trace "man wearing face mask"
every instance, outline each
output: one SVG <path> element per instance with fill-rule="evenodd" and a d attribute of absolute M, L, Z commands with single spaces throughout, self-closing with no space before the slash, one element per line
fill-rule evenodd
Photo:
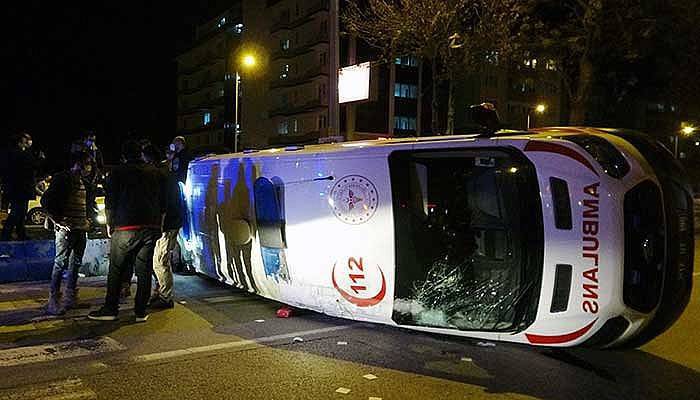
<path fill-rule="evenodd" d="M 97 213 L 94 190 L 89 180 L 93 169 L 93 162 L 89 154 L 83 152 L 73 154 L 71 165 L 68 171 L 56 175 L 53 179 L 52 183 L 42 197 L 41 204 L 47 211 L 49 218 L 54 222 L 55 232 L 55 245 L 56 251 L 50 287 L 49 300 L 46 306 L 46 313 L 54 315 L 59 315 L 74 307 L 77 301 L 77 281 L 86 245 L 87 232 Z M 62 298 L 62 304 L 58 305 L 61 294 L 60 289 L 63 275 L 67 270 L 67 275 L 65 288 Z"/>
<path fill-rule="evenodd" d="M 32 145 L 32 138 L 27 132 L 23 132 L 16 136 L 14 141 L 15 145 L 9 152 L 7 159 L 7 172 L 5 176 L 4 189 L 9 203 L 10 213 L 4 225 L 0 239 L 4 241 L 12 240 L 12 232 L 16 230 L 17 236 L 17 240 L 26 240 L 25 221 L 29 200 L 35 198 L 36 172 L 39 162 L 29 150 Z"/>

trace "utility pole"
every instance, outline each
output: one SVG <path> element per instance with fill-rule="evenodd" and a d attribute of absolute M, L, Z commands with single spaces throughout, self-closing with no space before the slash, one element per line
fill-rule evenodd
<path fill-rule="evenodd" d="M 330 19 L 329 28 L 330 32 L 329 45 L 329 54 L 331 69 L 329 77 L 329 121 L 330 123 L 329 136 L 336 136 L 340 134 L 340 121 L 339 114 L 338 91 L 339 50 L 339 0 L 330 0 Z"/>

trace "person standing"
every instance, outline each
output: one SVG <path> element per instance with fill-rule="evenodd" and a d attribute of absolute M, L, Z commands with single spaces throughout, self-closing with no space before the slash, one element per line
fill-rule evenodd
<path fill-rule="evenodd" d="M 141 157 L 141 149 L 138 143 L 130 140 L 124 144 L 122 151 L 126 163 L 115 168 L 107 178 L 105 186 L 105 204 L 108 234 L 111 238 L 110 266 L 108 274 L 107 291 L 104 304 L 100 309 L 89 313 L 88 318 L 92 320 L 110 321 L 117 320 L 121 283 L 134 272 L 137 277 L 137 287 L 134 310 L 137 322 L 145 322 L 148 317 L 146 309 L 150 297 L 153 254 L 155 244 L 161 233 L 163 215 L 166 210 L 165 177 L 157 167 L 145 163 Z"/>
<path fill-rule="evenodd" d="M 47 211 L 48 217 L 53 221 L 55 232 L 55 252 L 54 265 L 51 277 L 49 299 L 45 309 L 48 314 L 59 315 L 75 306 L 78 294 L 77 281 L 86 245 L 87 233 L 97 213 L 94 190 L 88 178 L 92 174 L 93 164 L 90 156 L 86 153 L 77 153 L 72 155 L 71 165 L 68 171 L 56 175 L 41 199 L 41 205 Z M 60 303 L 61 294 L 60 290 L 64 272 L 67 272 L 65 289 Z"/>
<path fill-rule="evenodd" d="M 24 132 L 16 137 L 14 148 L 9 151 L 7 162 L 7 171 L 5 175 L 4 189 L 9 203 L 10 213 L 4 225 L 0 239 L 4 241 L 11 240 L 13 231 L 16 230 L 18 240 L 26 240 L 25 222 L 28 205 L 29 200 L 35 198 L 35 183 L 36 171 L 38 168 L 38 161 L 29 150 L 32 145 L 32 138 L 28 133 Z"/>
<path fill-rule="evenodd" d="M 187 176 L 187 171 L 191 157 L 187 148 L 185 138 L 182 136 L 178 136 L 173 139 L 170 149 L 174 152 L 174 156 L 171 162 L 171 171 L 175 173 L 179 182 L 185 183 Z"/>
<path fill-rule="evenodd" d="M 173 293 L 173 282 L 172 253 L 176 247 L 178 234 L 180 229 L 183 225 L 183 200 L 180 192 L 180 188 L 177 174 L 171 170 L 167 175 L 166 184 L 166 211 L 163 222 L 163 231 L 161 236 L 156 243 L 153 261 L 153 267 L 157 280 L 158 285 L 154 294 L 151 298 L 150 305 L 151 308 L 174 308 Z M 158 160 L 154 157 L 146 155 L 149 153 L 154 153 L 155 149 L 144 149 L 144 158 L 151 158 L 154 163 Z"/>

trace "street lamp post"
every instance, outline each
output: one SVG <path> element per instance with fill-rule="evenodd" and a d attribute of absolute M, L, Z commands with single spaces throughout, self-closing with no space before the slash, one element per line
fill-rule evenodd
<path fill-rule="evenodd" d="M 238 153 L 239 139 L 241 131 L 240 125 L 240 114 L 239 110 L 240 106 L 240 92 L 241 76 L 239 72 L 239 68 L 237 66 L 235 74 L 235 93 L 234 108 L 235 106 L 234 115 L 234 153 Z M 241 66 L 246 69 L 251 69 L 257 65 L 257 61 L 254 55 L 250 54 L 244 54 L 240 61 Z"/>
<path fill-rule="evenodd" d="M 685 122 L 681 124 L 681 128 L 680 132 L 685 136 L 690 136 L 696 131 L 696 127 L 691 124 Z M 677 160 L 679 157 L 679 135 L 675 135 L 673 136 L 674 146 L 674 156 Z"/>
<path fill-rule="evenodd" d="M 533 111 L 538 114 L 543 114 L 546 110 L 546 105 L 541 103 L 537 104 L 534 108 L 532 107 L 528 107 L 527 120 L 527 129 L 529 130 L 531 126 L 531 111 Z"/>

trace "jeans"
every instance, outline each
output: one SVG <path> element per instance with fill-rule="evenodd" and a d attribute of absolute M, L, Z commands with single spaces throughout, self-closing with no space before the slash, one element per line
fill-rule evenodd
<path fill-rule="evenodd" d="M 137 291 L 134 299 L 136 315 L 145 315 L 147 304 L 150 298 L 153 267 L 153 260 L 154 246 L 160 235 L 160 230 L 145 228 L 143 229 L 114 232 L 111 239 L 110 258 L 107 287 L 107 292 L 104 306 L 107 311 L 116 315 L 118 311 L 120 290 L 124 281 L 131 278 L 132 272 L 137 275 Z"/>
<path fill-rule="evenodd" d="M 177 242 L 177 238 L 179 229 L 168 230 L 163 233 L 156 243 L 153 260 L 153 269 L 158 282 L 158 292 L 161 298 L 167 301 L 172 300 L 173 292 L 173 273 L 171 263 L 172 257 L 172 252 Z"/>
<path fill-rule="evenodd" d="M 26 240 L 27 238 L 25 228 L 25 222 L 28 206 L 28 200 L 11 199 L 9 202 L 10 213 L 4 224 L 1 237 L 2 241 L 7 241 L 11 240 L 12 231 L 16 228 L 17 236 L 17 240 Z"/>
<path fill-rule="evenodd" d="M 55 255 L 50 288 L 51 294 L 56 295 L 60 292 L 61 283 L 64 271 L 67 271 L 66 291 L 74 291 L 76 288 L 79 270 L 82 264 L 82 260 L 86 247 L 87 235 L 85 231 L 81 230 L 75 230 L 55 229 Z"/>

